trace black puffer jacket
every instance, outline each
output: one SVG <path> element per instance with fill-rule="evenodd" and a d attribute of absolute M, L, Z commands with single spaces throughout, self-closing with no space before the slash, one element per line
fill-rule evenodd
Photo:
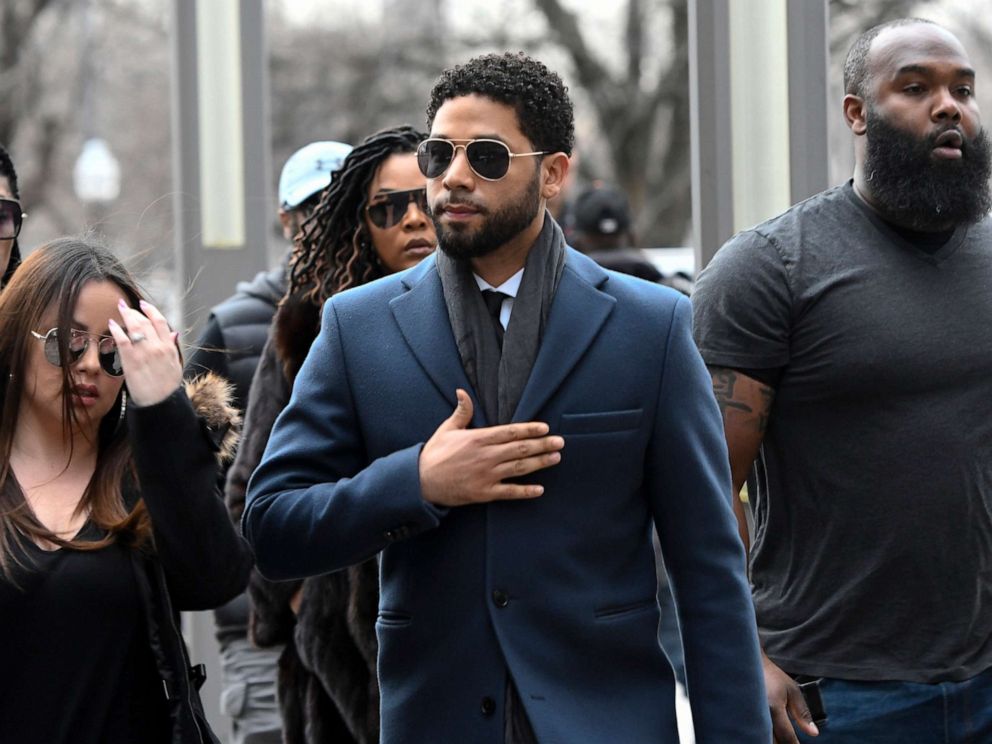
<path fill-rule="evenodd" d="M 237 413 L 230 406 L 226 382 L 209 375 L 185 386 L 154 406 L 128 408 L 127 418 L 140 489 L 130 489 L 129 502 L 143 498 L 152 522 L 154 548 L 149 551 L 133 551 L 132 560 L 146 615 L 149 640 L 168 701 L 174 744 L 218 743 L 206 722 L 198 691 L 203 680 L 202 667 L 192 667 L 180 630 L 179 611 L 213 609 L 245 589 L 252 564 L 250 549 L 233 527 L 223 502 L 216 493 L 218 460 L 232 455 L 236 438 Z"/>
<path fill-rule="evenodd" d="M 186 369 L 187 377 L 208 372 L 214 372 L 234 384 L 234 405 L 241 411 L 245 411 L 251 381 L 264 345 L 268 337 L 271 321 L 286 290 L 286 259 L 280 265 L 268 271 L 259 273 L 249 282 L 238 282 L 235 294 L 213 307 L 203 332 L 187 362 Z"/>

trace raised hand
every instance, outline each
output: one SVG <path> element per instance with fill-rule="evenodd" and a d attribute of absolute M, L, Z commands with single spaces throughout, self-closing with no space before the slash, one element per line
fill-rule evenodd
<path fill-rule="evenodd" d="M 121 299 L 119 308 L 124 328 L 111 318 L 107 324 L 117 345 L 129 396 L 137 406 L 150 406 L 162 401 L 178 388 L 182 380 L 182 369 L 175 341 L 178 334 L 171 330 L 165 317 L 151 303 L 141 302 L 142 313 L 130 307 Z"/>
<path fill-rule="evenodd" d="M 543 494 L 543 486 L 503 483 L 504 479 L 521 476 L 550 467 L 560 462 L 564 439 L 559 436 L 548 436 L 549 426 L 541 422 L 516 423 L 479 429 L 468 429 L 473 413 L 472 401 L 463 389 L 456 392 L 458 403 L 452 415 L 441 424 L 425 445 L 420 455 L 419 468 L 423 499 L 434 504 L 448 507 L 499 500 L 536 498 Z"/>

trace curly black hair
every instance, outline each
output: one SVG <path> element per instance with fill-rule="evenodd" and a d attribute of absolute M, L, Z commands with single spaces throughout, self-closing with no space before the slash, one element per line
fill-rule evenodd
<path fill-rule="evenodd" d="M 15 199 L 20 199 L 19 189 L 16 171 L 8 151 L 0 144 L 0 177 L 5 177 Z M 0 288 L 4 287 L 10 279 L 21 261 L 19 246 L 15 238 L 6 269 L 0 276 Z"/>
<path fill-rule="evenodd" d="M 877 25 L 862 33 L 851 46 L 845 60 L 843 77 L 845 94 L 854 95 L 864 99 L 868 98 L 868 82 L 869 78 L 868 67 L 868 58 L 873 41 L 881 32 L 891 28 L 920 24 L 926 24 L 937 26 L 934 22 L 926 19 L 913 17 L 898 19 Z"/>
<path fill-rule="evenodd" d="M 378 168 L 391 154 L 414 153 L 426 135 L 406 125 L 382 130 L 368 137 L 351 151 L 338 170 L 331 175 L 331 184 L 321 192 L 320 201 L 295 238 L 293 258 L 291 262 L 289 294 L 298 295 L 318 307 L 335 293 L 381 277 L 385 274 L 367 232 L 363 212 L 368 196 L 368 190 Z"/>
<path fill-rule="evenodd" d="M 521 52 L 500 54 L 489 54 L 476 57 L 463 64 L 443 71 L 432 88 L 427 109 L 427 125 L 430 130 L 438 111 L 445 101 L 462 96 L 477 94 L 508 105 L 515 109 L 523 133 L 538 151 L 571 153 L 574 143 L 574 121 L 573 106 L 566 87 L 559 76 L 550 70 L 541 62 Z"/>

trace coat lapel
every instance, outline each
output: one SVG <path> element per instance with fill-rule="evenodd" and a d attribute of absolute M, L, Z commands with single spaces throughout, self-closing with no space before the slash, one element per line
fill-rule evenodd
<path fill-rule="evenodd" d="M 473 426 L 485 426 L 481 403 L 464 370 L 455 342 L 443 296 L 443 289 L 432 257 L 423 261 L 401 279 L 408 291 L 392 299 L 389 304 L 402 335 L 414 357 L 453 409 L 457 403 L 455 392 L 458 387 L 466 390 L 472 398 L 474 407 Z"/>
<path fill-rule="evenodd" d="M 608 279 L 608 274 L 590 259 L 569 248 L 566 259 L 566 266 L 553 301 L 541 345 L 529 378 L 512 419 L 513 423 L 532 420 L 569 374 L 595 339 L 616 304 L 616 299 L 599 289 Z"/>

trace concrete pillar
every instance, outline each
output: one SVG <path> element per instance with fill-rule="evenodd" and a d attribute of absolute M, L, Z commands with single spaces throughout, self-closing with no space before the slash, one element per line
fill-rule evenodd
<path fill-rule="evenodd" d="M 694 243 L 697 271 L 706 265 L 719 247 L 734 233 L 781 212 L 790 205 L 828 186 L 827 129 L 827 0 L 689 0 L 689 29 Z"/>
<path fill-rule="evenodd" d="M 232 293 L 236 283 L 268 267 L 268 237 L 273 228 L 275 196 L 272 192 L 268 106 L 268 56 L 265 42 L 263 0 L 173 0 L 173 110 L 172 114 L 176 276 L 180 322 L 187 344 L 195 341 L 211 307 Z M 186 613 L 182 623 L 193 663 L 205 663 L 208 677 L 201 693 L 208 719 L 221 741 L 227 741 L 231 723 L 219 713 L 219 657 L 212 612 Z"/>

